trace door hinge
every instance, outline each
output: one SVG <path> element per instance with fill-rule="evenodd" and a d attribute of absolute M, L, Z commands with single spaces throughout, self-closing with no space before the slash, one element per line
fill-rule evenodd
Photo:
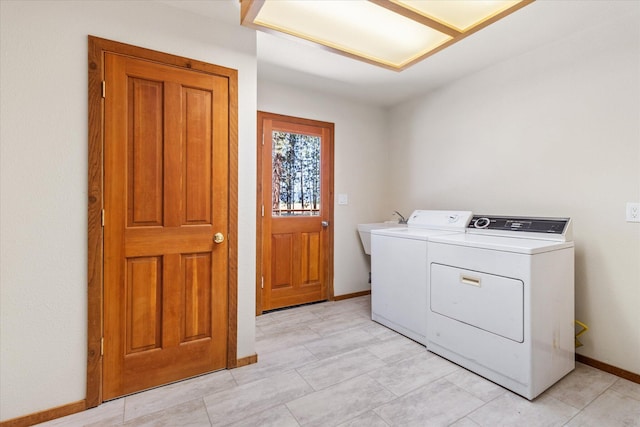
<path fill-rule="evenodd" d="M 103 228 L 105 225 L 105 211 L 106 210 L 102 209 L 101 214 L 101 224 Z"/>
<path fill-rule="evenodd" d="M 106 98 L 106 81 L 103 81 L 101 82 L 102 98 Z"/>
<path fill-rule="evenodd" d="M 265 277 L 261 276 L 261 288 L 264 289 L 264 278 Z"/>
<path fill-rule="evenodd" d="M 101 338 L 100 351 L 100 355 L 103 356 L 104 354 L 104 337 Z"/>
<path fill-rule="evenodd" d="M 264 217 L 264 205 L 262 205 L 261 208 L 261 216 Z"/>

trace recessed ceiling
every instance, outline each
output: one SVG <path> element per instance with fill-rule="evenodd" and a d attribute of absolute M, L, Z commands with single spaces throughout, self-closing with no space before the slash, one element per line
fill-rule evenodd
<path fill-rule="evenodd" d="M 446 49 L 420 62 L 400 73 L 310 46 L 308 42 L 275 36 L 256 30 L 258 87 L 263 80 L 332 96 L 336 96 L 383 107 L 392 106 L 433 90 L 500 62 L 513 59 L 533 50 L 540 49 L 569 37 L 580 37 L 581 32 L 593 27 L 632 16 L 640 22 L 640 2 L 624 0 L 547 0 L 535 2 Z M 159 0 L 164 4 L 228 25 L 240 26 L 240 2 L 236 0 Z M 629 33 L 620 33 L 619 37 L 629 37 Z M 631 35 L 637 37 L 637 32 Z"/>
<path fill-rule="evenodd" d="M 241 23 L 246 26 L 274 34 L 298 38 L 334 52 L 375 65 L 397 71 L 401 71 L 533 2 L 533 0 L 459 0 L 453 1 L 427 0 L 242 0 Z"/>

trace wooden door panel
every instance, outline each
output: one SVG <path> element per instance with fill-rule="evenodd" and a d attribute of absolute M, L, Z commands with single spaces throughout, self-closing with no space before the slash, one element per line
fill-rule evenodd
<path fill-rule="evenodd" d="M 131 258 L 127 260 L 126 293 L 125 309 L 126 313 L 126 355 L 162 347 L 162 315 L 161 311 L 162 303 L 162 257 L 145 257 L 143 258 Z"/>
<path fill-rule="evenodd" d="M 301 233 L 300 237 L 302 241 L 301 246 L 301 259 L 300 263 L 302 271 L 300 281 L 302 285 L 316 285 L 320 283 L 321 263 L 321 259 L 320 255 L 321 251 L 321 238 L 320 233 L 314 232 L 316 233 Z"/>
<path fill-rule="evenodd" d="M 162 165 L 163 153 L 163 120 L 162 116 L 163 90 L 162 82 L 152 81 L 132 77 L 129 81 L 128 95 L 129 117 L 130 128 L 128 132 L 127 174 L 130 178 L 128 192 L 128 227 L 142 226 L 161 225 L 163 220 L 163 169 Z M 132 124 L 139 123 L 138 127 Z"/>
<path fill-rule="evenodd" d="M 286 301 L 285 305 L 292 305 L 301 304 L 300 299 L 307 300 L 306 302 L 317 301 L 326 298 L 324 292 L 322 281 L 320 276 L 322 267 L 320 256 L 321 251 L 319 233 L 284 233 L 280 234 L 272 234 L 271 247 L 271 275 L 268 281 L 269 287 L 269 304 L 274 308 L 281 302 Z"/>
<path fill-rule="evenodd" d="M 212 92 L 191 88 L 184 88 L 183 97 L 183 110 L 185 126 L 183 136 L 186 146 L 186 163 L 190 166 L 184 169 L 185 216 L 183 224 L 211 224 L 211 207 L 212 203 L 211 196 L 211 145 L 206 142 L 211 140 L 212 131 L 210 120 L 205 119 L 211 116 L 211 103 Z"/>
<path fill-rule="evenodd" d="M 183 254 L 184 275 L 183 278 L 184 287 L 183 320 L 183 334 L 181 342 L 186 342 L 204 338 L 211 338 L 211 313 L 209 309 L 211 297 L 211 257 L 209 253 L 204 253 L 200 254 Z"/>
<path fill-rule="evenodd" d="M 105 113 L 105 330 L 105 372 L 104 397 L 110 398 L 225 367 L 227 351 L 227 244 L 213 244 L 213 236 L 217 231 L 227 236 L 228 202 L 228 84 L 224 78 L 114 55 L 107 55 Z"/>
<path fill-rule="evenodd" d="M 294 260 L 295 256 L 294 243 L 294 234 L 273 234 L 271 239 L 272 263 L 271 289 L 277 289 L 292 288 L 294 283 Z"/>

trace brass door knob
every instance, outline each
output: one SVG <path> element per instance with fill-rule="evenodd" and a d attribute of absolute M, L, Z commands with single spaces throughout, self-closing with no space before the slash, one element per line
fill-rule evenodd
<path fill-rule="evenodd" d="M 224 235 L 221 233 L 219 232 L 215 233 L 215 234 L 213 239 L 216 244 L 222 243 L 224 240 Z"/>

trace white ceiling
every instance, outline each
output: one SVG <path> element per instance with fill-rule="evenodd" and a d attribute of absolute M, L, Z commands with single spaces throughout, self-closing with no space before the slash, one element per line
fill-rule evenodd
<path fill-rule="evenodd" d="M 339 95 L 383 106 L 391 106 L 496 63 L 532 50 L 587 29 L 626 15 L 638 13 L 638 0 L 539 0 L 402 72 L 391 71 L 326 51 L 309 43 L 257 32 L 258 77 Z M 240 25 L 240 5 L 238 0 L 162 0 L 163 3 L 222 21 L 232 25 Z"/>

